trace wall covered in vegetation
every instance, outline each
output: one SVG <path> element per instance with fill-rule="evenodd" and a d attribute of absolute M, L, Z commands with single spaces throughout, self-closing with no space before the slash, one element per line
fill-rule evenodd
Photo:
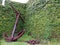
<path fill-rule="evenodd" d="M 0 5 L 0 39 L 3 34 L 3 32 L 8 32 L 8 34 L 11 34 L 12 28 L 13 30 L 14 23 L 16 18 L 14 10 L 11 8 L 12 7 L 8 5 L 10 4 L 6 3 L 5 7 L 2 7 L 2 5 Z M 13 6 L 18 10 L 20 10 L 18 11 L 22 13 L 20 14 L 24 17 L 26 5 L 25 4 L 13 3 Z M 21 27 L 23 28 L 23 24 L 20 23 L 22 23 L 21 20 L 20 20 L 18 24 L 17 31 L 20 31 Z"/>
<path fill-rule="evenodd" d="M 60 0 L 30 0 L 27 5 L 23 4 L 15 3 L 13 3 L 14 7 L 21 12 L 21 14 L 25 19 L 25 25 L 22 24 L 21 20 L 20 20 L 17 28 L 17 32 L 19 32 L 22 27 L 23 29 L 23 25 L 24 26 L 26 30 L 26 34 L 28 34 L 35 38 L 40 39 L 46 39 L 55 38 L 59 39 L 60 37 Z M 7 4 L 5 7 L 2 7 L 0 4 L 0 36 L 2 36 L 3 32 L 8 32 L 8 34 L 10 34 L 13 28 L 14 23 L 15 21 L 15 17 L 16 17 L 14 12 L 11 7 Z M 20 24 L 20 22 L 21 22 L 21 23 Z"/>
<path fill-rule="evenodd" d="M 60 38 L 60 12 L 59 14 L 60 10 L 59 11 L 60 7 L 60 2 L 59 4 L 60 1 L 58 0 L 30 0 L 28 4 L 27 5 L 27 9 L 26 22 L 26 27 L 25 27 L 29 35 L 30 35 L 35 38 L 41 39 L 45 39 L 56 38 Z"/>

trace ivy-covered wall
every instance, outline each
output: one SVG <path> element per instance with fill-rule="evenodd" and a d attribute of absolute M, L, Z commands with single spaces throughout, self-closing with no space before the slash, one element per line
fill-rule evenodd
<path fill-rule="evenodd" d="M 15 22 L 16 16 L 15 12 L 14 11 L 8 3 L 7 2 L 4 8 L 1 4 L 0 7 L 0 39 L 5 31 L 6 32 L 9 34 L 11 34 L 11 32 L 13 28 Z M 25 11 L 26 5 L 24 4 L 16 3 L 12 3 L 13 5 L 16 9 L 17 10 L 20 12 L 23 17 L 23 19 L 26 11 L 26 9 Z M 15 31 L 19 32 L 21 29 L 22 27 L 23 29 L 23 24 L 21 20 L 19 18 L 19 24 L 18 22 L 17 30 Z"/>
<path fill-rule="evenodd" d="M 29 35 L 30 35 L 35 38 L 42 39 L 47 39 L 56 38 L 60 38 L 60 12 L 59 14 L 60 10 L 60 0 L 30 0 L 28 4 L 27 5 L 27 9 L 26 22 L 26 27 L 25 27 Z"/>
<path fill-rule="evenodd" d="M 31 0 L 26 4 L 28 5 L 25 4 L 13 3 L 14 7 L 22 13 L 20 14 L 24 17 L 25 21 L 25 22 L 24 26 L 22 22 L 20 21 L 22 20 L 19 20 L 18 27 L 17 26 L 17 31 L 18 33 L 21 29 L 21 28 L 25 27 L 26 33 L 26 34 L 30 35 L 35 38 L 40 39 L 49 39 L 53 38 L 60 39 L 60 0 Z M 16 17 L 14 12 L 13 9 L 8 5 L 10 4 L 6 4 L 5 8 L 4 6 L 3 8 L 0 4 L 0 38 L 3 34 L 3 32 L 8 32 L 8 34 L 10 34 L 13 28 L 15 20 L 15 16 Z"/>

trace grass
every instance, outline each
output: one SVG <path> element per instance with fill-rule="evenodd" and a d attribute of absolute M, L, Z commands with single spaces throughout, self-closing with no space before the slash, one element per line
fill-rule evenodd
<path fill-rule="evenodd" d="M 60 45 L 60 43 L 58 42 L 51 42 L 46 45 Z"/>
<path fill-rule="evenodd" d="M 25 42 L 20 42 L 22 41 L 26 41 L 34 39 L 32 37 L 27 35 L 28 34 L 24 34 L 20 39 L 19 38 L 17 42 L 7 42 L 3 39 L 0 40 L 0 45 L 31 45 Z M 60 42 L 58 42 L 54 39 L 50 40 L 52 41 L 48 41 L 48 44 L 38 44 L 41 45 L 60 45 Z"/>
<path fill-rule="evenodd" d="M 0 45 L 30 45 L 30 44 L 23 42 L 6 42 L 3 40 L 2 39 Z M 48 44 L 38 44 L 41 45 L 60 45 L 60 43 L 58 42 L 48 42 Z"/>
<path fill-rule="evenodd" d="M 24 42 L 5 42 L 3 39 L 1 42 L 1 45 L 30 45 Z"/>
<path fill-rule="evenodd" d="M 0 45 L 30 45 L 25 42 L 20 42 L 22 41 L 26 41 L 34 39 L 32 37 L 27 35 L 28 34 L 24 34 L 20 39 L 19 38 L 17 42 L 6 42 L 3 38 L 0 42 Z"/>

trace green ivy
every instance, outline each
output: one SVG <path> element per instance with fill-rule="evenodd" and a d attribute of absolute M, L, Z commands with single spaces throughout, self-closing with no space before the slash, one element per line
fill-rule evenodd
<path fill-rule="evenodd" d="M 55 37 L 56 39 L 59 35 L 60 37 L 60 28 L 59 27 L 60 23 L 59 19 L 60 21 L 60 12 L 59 14 L 60 10 L 58 9 L 60 9 L 59 5 L 60 6 L 59 0 L 30 0 L 30 1 L 27 5 L 27 9 L 26 22 L 26 27 L 25 27 L 27 31 L 28 34 L 35 38 L 42 39 L 50 39 L 54 37 L 52 36 L 56 36 L 57 34 L 57 37 Z M 56 35 L 52 35 L 52 33 L 54 33 L 55 31 Z M 47 3 L 45 2 L 50 1 Z"/>

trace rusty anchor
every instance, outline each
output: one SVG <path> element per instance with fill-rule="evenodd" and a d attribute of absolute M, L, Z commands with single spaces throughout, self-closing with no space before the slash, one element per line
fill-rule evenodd
<path fill-rule="evenodd" d="M 17 24 L 20 16 L 20 19 L 24 22 L 25 22 L 23 18 L 20 14 L 20 12 L 15 9 L 11 3 L 10 4 L 10 5 L 15 12 L 16 14 L 16 19 L 12 32 L 11 36 L 9 37 L 6 32 L 3 34 L 4 39 L 8 42 L 11 42 L 16 41 L 25 33 L 25 29 L 22 29 L 22 31 L 20 31 L 15 37 L 14 34 L 16 30 Z"/>

